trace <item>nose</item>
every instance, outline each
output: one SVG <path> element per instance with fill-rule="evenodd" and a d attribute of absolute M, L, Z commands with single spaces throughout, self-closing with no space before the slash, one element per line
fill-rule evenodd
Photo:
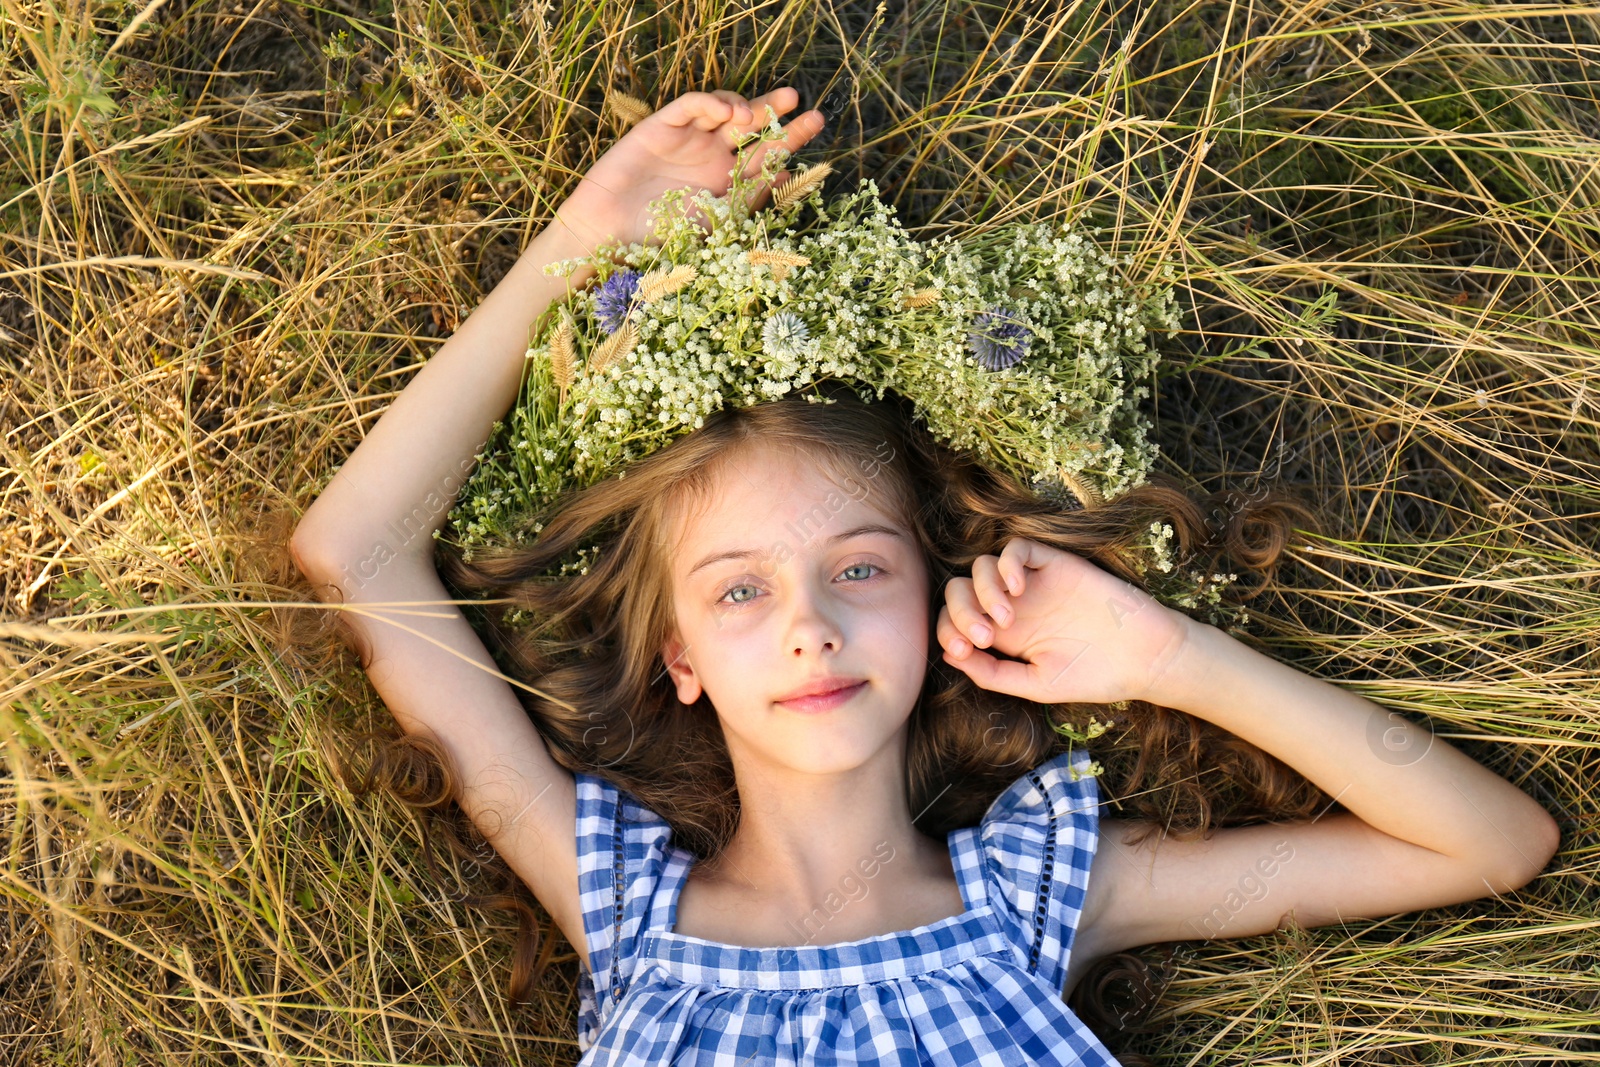
<path fill-rule="evenodd" d="M 808 653 L 837 652 L 842 648 L 844 634 L 835 609 L 825 594 L 818 593 L 809 583 L 795 591 L 787 641 L 797 657 Z"/>

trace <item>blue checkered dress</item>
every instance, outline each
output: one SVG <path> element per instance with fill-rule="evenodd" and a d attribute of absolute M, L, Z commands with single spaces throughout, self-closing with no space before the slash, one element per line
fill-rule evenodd
<path fill-rule="evenodd" d="M 1096 778 L 1084 775 L 1089 753 L 1075 748 L 1020 776 L 989 808 L 979 826 L 951 831 L 947 839 L 966 912 L 914 929 L 842 943 L 759 948 L 721 944 L 673 932 L 678 897 L 695 856 L 670 844 L 670 827 L 635 798 L 599 776 L 576 773 L 579 880 L 586 942 L 593 971 L 580 969 L 579 1067 L 659 1067 L 668 1063 L 716 1067 L 822 1064 L 970 1067 L 981 1064 L 1121 1066 L 1062 1000 L 1061 992 L 1097 839 L 1099 797 Z"/>

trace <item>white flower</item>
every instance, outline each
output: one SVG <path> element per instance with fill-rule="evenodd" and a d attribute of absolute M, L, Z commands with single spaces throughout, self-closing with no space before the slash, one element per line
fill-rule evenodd
<path fill-rule="evenodd" d="M 780 311 L 769 317 L 762 329 L 763 350 L 771 358 L 784 362 L 790 362 L 801 357 L 806 351 L 805 345 L 810 339 L 809 332 L 803 320 L 794 313 Z"/>

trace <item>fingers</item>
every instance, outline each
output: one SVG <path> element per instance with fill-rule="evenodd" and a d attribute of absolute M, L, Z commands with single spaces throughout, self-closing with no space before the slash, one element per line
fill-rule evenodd
<path fill-rule="evenodd" d="M 730 105 L 731 113 L 726 122 L 734 134 L 736 140 L 766 127 L 769 120 L 766 109 L 769 105 L 776 114 L 782 115 L 793 109 L 798 104 L 798 91 L 790 87 L 782 87 L 748 100 L 734 91 L 722 89 L 712 90 L 706 94 Z"/>
<path fill-rule="evenodd" d="M 1064 569 L 1067 575 L 1082 571 L 1087 562 L 1078 556 L 1024 537 L 1013 537 L 1005 545 L 999 556 L 997 564 L 1001 580 L 1013 596 L 1023 596 L 1031 579 L 1038 576 L 1028 573 L 1053 566 L 1059 571 Z M 1057 584 L 1062 580 L 1058 575 Z"/>
<path fill-rule="evenodd" d="M 1014 618 L 1014 609 L 1010 603 L 1011 595 L 1006 578 L 1002 576 L 1002 565 L 1020 569 L 1020 565 L 1003 556 L 999 558 L 985 554 L 972 563 L 972 584 L 979 603 L 985 612 L 1001 626 L 1009 625 Z"/>
<path fill-rule="evenodd" d="M 677 97 L 656 113 L 657 117 L 671 125 L 681 127 L 691 125 L 700 130 L 709 132 L 716 129 L 733 118 L 736 111 L 735 102 L 711 92 L 687 92 Z"/>
<path fill-rule="evenodd" d="M 812 110 L 794 118 L 784 127 L 785 135 L 781 140 L 768 143 L 750 157 L 741 174 L 747 179 L 753 178 L 761 171 L 766 155 L 775 148 L 784 148 L 792 154 L 808 142 L 821 131 L 825 120 L 819 111 Z M 753 208 L 762 205 L 768 195 L 795 177 L 789 170 L 779 170 L 774 175 L 771 184 L 764 183 L 756 191 L 751 204 Z"/>
<path fill-rule="evenodd" d="M 783 87 L 748 101 L 750 115 L 748 119 L 741 118 L 731 123 L 732 141 L 735 146 L 752 134 L 766 129 L 770 120 L 766 110 L 770 106 L 774 114 L 780 116 L 787 114 L 798 104 L 799 93 L 791 87 Z M 815 136 L 823 127 L 825 121 L 820 111 L 813 109 L 795 117 L 783 126 L 785 136 L 780 140 L 764 145 L 751 159 L 745 170 L 746 177 L 751 176 L 760 169 L 762 158 L 775 147 L 782 147 L 793 153 Z"/>
<path fill-rule="evenodd" d="M 765 108 L 769 105 L 778 116 L 788 113 L 798 104 L 799 94 L 793 87 L 783 86 L 749 100 L 730 90 L 719 89 L 706 92 L 693 91 L 682 94 L 656 113 L 671 125 L 684 126 L 693 123 L 699 130 L 711 131 L 727 123 L 740 137 L 765 127 L 768 121 Z M 813 109 L 794 121 L 805 120 L 803 142 L 821 129 L 823 119 L 820 113 Z"/>
<path fill-rule="evenodd" d="M 1031 561 L 1036 566 L 1040 564 L 1033 549 L 1041 547 L 1037 543 L 1025 538 L 1014 538 L 1005 545 L 997 562 L 997 571 L 1007 590 L 1014 596 L 1019 596 L 1025 591 L 1027 566 Z"/>
<path fill-rule="evenodd" d="M 992 644 L 998 630 L 1010 626 L 1016 619 L 1015 600 L 1027 590 L 1029 565 L 1043 567 L 1048 549 L 1034 540 L 1019 537 L 1010 539 L 998 556 L 983 555 L 972 561 L 970 578 L 952 578 L 946 585 L 946 606 L 941 612 L 941 620 L 948 622 L 937 634 L 947 649 L 961 655 Z"/>
<path fill-rule="evenodd" d="M 978 653 L 971 640 L 954 622 L 949 604 L 941 607 L 936 623 L 936 637 L 943 650 L 946 660 L 952 662 L 964 659 Z"/>
<path fill-rule="evenodd" d="M 784 146 L 792 152 L 797 150 L 823 129 L 826 120 L 820 110 L 812 109 L 796 117 L 787 124 Z"/>
<path fill-rule="evenodd" d="M 944 661 L 958 668 L 982 688 L 1024 696 L 1033 690 L 1030 664 L 1001 659 L 988 653 L 975 650 L 959 636 L 950 637 L 955 631 L 947 608 L 942 608 L 938 622 L 939 641 L 946 646 L 942 654 Z"/>
<path fill-rule="evenodd" d="M 997 628 L 1009 625 L 1014 617 L 1014 611 L 1005 600 L 1008 596 L 998 578 L 992 557 L 986 557 L 990 563 L 987 568 L 974 563 L 974 578 L 954 578 L 946 584 L 946 604 L 942 607 L 936 633 L 941 644 L 956 655 L 963 655 L 975 648 L 990 646 L 994 640 Z"/>
<path fill-rule="evenodd" d="M 767 124 L 766 107 L 771 106 L 774 112 L 780 116 L 789 112 L 798 104 L 799 98 L 798 90 L 784 85 L 754 98 L 748 102 L 752 115 L 750 122 L 750 130 L 762 128 Z"/>
<path fill-rule="evenodd" d="M 731 105 L 732 113 L 728 122 L 737 130 L 743 131 L 745 127 L 759 127 L 763 123 L 754 121 L 761 108 L 754 106 L 741 95 L 729 90 L 712 90 L 709 94 Z"/>

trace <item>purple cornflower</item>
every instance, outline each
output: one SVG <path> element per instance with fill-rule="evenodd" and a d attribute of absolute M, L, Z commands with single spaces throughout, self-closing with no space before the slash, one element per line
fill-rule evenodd
<path fill-rule="evenodd" d="M 595 309 L 600 322 L 607 334 L 614 333 L 622 327 L 632 309 L 641 274 L 631 269 L 624 269 L 612 273 L 601 285 L 595 296 Z"/>
<path fill-rule="evenodd" d="M 968 334 L 969 346 L 981 365 L 990 370 L 1000 370 L 1014 365 L 1026 355 L 1029 339 L 1029 330 L 1022 320 L 1003 307 L 996 305 L 975 316 L 974 327 Z"/>

